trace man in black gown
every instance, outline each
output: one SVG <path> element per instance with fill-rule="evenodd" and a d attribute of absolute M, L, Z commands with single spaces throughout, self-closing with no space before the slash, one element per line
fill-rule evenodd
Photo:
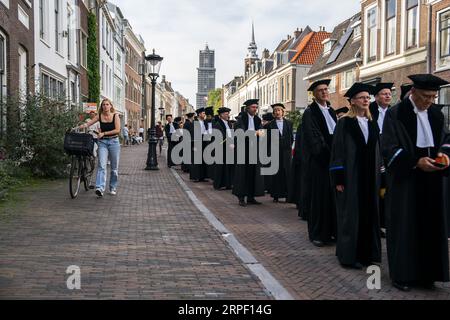
<path fill-rule="evenodd" d="M 231 110 L 227 108 L 219 108 L 218 112 L 220 117 L 213 123 L 213 128 L 219 130 L 222 134 L 222 148 L 223 152 L 222 159 L 222 164 L 213 164 L 214 172 L 214 181 L 213 185 L 216 190 L 226 189 L 227 190 L 231 190 L 233 181 L 233 167 L 234 169 L 233 163 L 227 164 L 227 152 L 231 154 L 234 153 L 234 144 L 233 135 L 231 131 L 231 125 L 229 122 L 229 115 Z"/>
<path fill-rule="evenodd" d="M 307 170 L 310 178 L 307 184 L 302 185 L 302 189 L 308 189 L 310 193 L 309 203 L 302 203 L 303 210 L 307 210 L 307 215 L 309 238 L 314 245 L 318 247 L 334 242 L 336 234 L 336 215 L 334 199 L 329 176 L 329 169 L 330 157 L 334 131 L 337 119 L 334 111 L 331 107 L 328 101 L 329 97 L 328 86 L 331 80 L 325 79 L 313 83 L 308 90 L 313 92 L 314 102 L 308 106 L 304 113 L 302 120 L 302 137 L 303 155 L 306 161 L 305 170 Z"/>
<path fill-rule="evenodd" d="M 410 95 L 395 106 L 389 109 L 386 115 L 383 128 L 382 144 L 383 154 L 387 168 L 386 219 L 387 229 L 387 246 L 390 276 L 394 286 L 401 290 L 408 291 L 413 286 L 432 288 L 435 282 L 449 282 L 448 238 L 442 186 L 444 174 L 448 174 L 448 155 L 450 155 L 450 138 L 444 123 L 443 113 L 433 104 L 439 89 L 448 82 L 429 74 L 408 76 L 414 82 Z M 444 163 L 442 167 L 438 162 Z"/>
<path fill-rule="evenodd" d="M 238 153 L 243 152 L 245 155 L 245 163 L 241 164 L 237 163 L 235 167 L 233 189 L 232 193 L 239 199 L 239 205 L 244 207 L 248 205 L 260 205 L 261 203 L 255 200 L 255 197 L 259 197 L 264 196 L 264 180 L 261 174 L 261 165 L 258 159 L 256 164 L 250 162 L 250 153 L 257 149 L 257 145 L 254 145 L 251 140 L 246 138 L 244 144 L 242 145 L 235 143 L 236 151 Z M 235 125 L 235 130 L 242 130 L 258 137 L 262 128 L 261 119 L 257 116 L 258 104 L 259 100 L 255 99 L 245 101 L 244 105 L 247 107 L 238 119 Z"/>

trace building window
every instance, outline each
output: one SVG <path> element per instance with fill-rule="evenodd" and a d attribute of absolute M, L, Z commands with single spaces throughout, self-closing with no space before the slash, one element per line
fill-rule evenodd
<path fill-rule="evenodd" d="M 406 16 L 407 20 L 407 48 L 416 47 L 418 44 L 418 0 L 406 0 L 406 8 L 407 12 Z"/>
<path fill-rule="evenodd" d="M 343 73 L 342 84 L 342 88 L 343 90 L 348 89 L 353 85 L 355 81 L 354 76 L 354 71 L 352 70 L 348 70 L 350 71 L 346 71 Z"/>
<path fill-rule="evenodd" d="M 71 61 L 73 47 L 72 46 L 72 42 L 71 25 L 72 13 L 70 8 L 68 6 L 67 15 L 67 45 L 68 43 L 67 50 L 67 56 L 69 61 Z"/>
<path fill-rule="evenodd" d="M 439 67 L 444 67 L 450 63 L 450 10 L 448 10 L 440 14 L 439 19 L 439 45 L 440 49 L 439 54 Z"/>
<path fill-rule="evenodd" d="M 290 82 L 290 77 L 289 75 L 286 79 L 286 100 L 288 101 L 292 100 L 291 97 L 291 91 L 290 93 L 291 89 Z"/>
<path fill-rule="evenodd" d="M 328 88 L 329 88 L 329 93 L 335 93 L 336 91 L 336 75 L 333 75 L 330 79 L 331 81 Z"/>
<path fill-rule="evenodd" d="M 76 86 L 74 81 L 71 81 L 71 101 L 72 103 L 76 103 L 77 101 Z"/>
<path fill-rule="evenodd" d="M 48 41 L 48 19 L 47 15 L 48 9 L 48 0 L 39 0 L 39 26 L 40 38 L 45 41 Z"/>
<path fill-rule="evenodd" d="M 377 7 L 370 8 L 367 14 L 367 27 L 368 43 L 367 41 L 368 47 L 368 61 L 372 61 L 376 60 L 377 54 Z"/>
<path fill-rule="evenodd" d="M 104 90 L 105 74 L 105 70 L 104 70 L 105 68 L 104 61 L 102 61 L 102 68 L 101 83 L 101 89 Z"/>
<path fill-rule="evenodd" d="M 6 129 L 6 107 L 4 104 L 4 99 L 7 95 L 6 74 L 6 41 L 4 36 L 0 32 L 0 140 L 4 136 Z"/>
<path fill-rule="evenodd" d="M 105 18 L 103 14 L 101 15 L 102 23 L 102 45 L 104 49 L 105 47 L 105 33 L 106 35 L 105 29 L 106 25 L 105 24 Z"/>
<path fill-rule="evenodd" d="M 41 77 L 41 90 L 42 94 L 49 98 L 62 101 L 65 99 L 64 85 L 63 82 L 47 74 L 43 73 Z"/>
<path fill-rule="evenodd" d="M 386 0 L 386 22 L 385 26 L 386 32 L 386 55 L 389 55 L 395 53 L 396 41 L 396 0 Z"/>
<path fill-rule="evenodd" d="M 280 96 L 281 95 L 280 99 L 282 103 L 283 101 L 284 103 L 284 91 L 285 93 L 284 88 L 285 90 L 284 83 L 284 79 L 282 78 L 280 82 L 281 92 Z"/>
<path fill-rule="evenodd" d="M 28 75 L 27 68 L 27 52 L 23 47 L 19 46 L 18 52 L 19 58 L 19 91 L 21 96 L 24 97 L 27 93 L 27 73 Z"/>
<path fill-rule="evenodd" d="M 446 105 L 450 105 L 450 86 L 446 86 L 441 88 L 439 94 L 439 103 L 442 104 Z"/>
<path fill-rule="evenodd" d="M 55 0 L 55 49 L 58 53 L 60 50 L 60 3 L 59 5 L 60 0 Z"/>
<path fill-rule="evenodd" d="M 81 33 L 81 45 L 80 47 L 81 65 L 86 68 L 87 66 L 87 37 L 82 31 Z"/>

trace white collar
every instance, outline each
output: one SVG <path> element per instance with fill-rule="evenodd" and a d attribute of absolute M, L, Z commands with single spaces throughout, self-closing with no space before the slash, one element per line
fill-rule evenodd
<path fill-rule="evenodd" d="M 326 111 L 324 110 L 329 110 L 329 106 L 327 104 L 324 106 L 319 103 L 316 101 L 317 105 L 323 110 Z"/>
<path fill-rule="evenodd" d="M 368 118 L 364 116 L 360 117 L 362 116 L 357 116 L 357 119 L 360 120 L 367 122 L 368 120 Z"/>
<path fill-rule="evenodd" d="M 276 119 L 277 122 L 284 122 L 284 119 Z"/>

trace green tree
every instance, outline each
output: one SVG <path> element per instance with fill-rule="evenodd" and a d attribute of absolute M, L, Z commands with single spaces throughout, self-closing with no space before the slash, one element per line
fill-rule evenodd
<path fill-rule="evenodd" d="M 94 13 L 90 12 L 88 16 L 88 28 L 87 51 L 88 58 L 87 60 L 89 91 L 89 102 L 94 102 L 99 103 L 100 91 L 100 81 L 99 60 L 99 56 L 97 44 L 97 19 Z"/>
<path fill-rule="evenodd" d="M 292 121 L 294 131 L 296 131 L 300 125 L 302 120 L 302 116 L 303 114 L 300 110 L 297 110 L 293 111 L 287 112 L 286 117 L 288 120 Z"/>
<path fill-rule="evenodd" d="M 222 89 L 220 88 L 216 89 L 214 89 L 209 92 L 208 95 L 208 106 L 213 106 L 214 108 L 214 112 L 216 113 L 219 108 L 222 107 Z"/>

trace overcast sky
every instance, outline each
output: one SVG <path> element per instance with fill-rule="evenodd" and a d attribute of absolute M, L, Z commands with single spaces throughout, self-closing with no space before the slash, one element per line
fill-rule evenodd
<path fill-rule="evenodd" d="M 199 50 L 204 49 L 206 42 L 215 52 L 216 70 L 216 88 L 231 81 L 235 75 L 242 75 L 244 66 L 243 62 L 251 36 L 251 24 L 253 19 L 255 26 L 255 34 L 259 57 L 263 48 L 267 48 L 272 52 L 280 41 L 293 33 L 296 28 L 304 28 L 307 24 L 314 30 L 318 30 L 319 26 L 325 26 L 327 31 L 331 31 L 335 25 L 357 13 L 360 7 L 360 0 L 221 0 L 110 0 L 120 7 L 124 15 L 130 22 L 135 33 L 139 34 L 143 37 L 148 52 L 155 48 L 157 53 L 164 57 L 160 73 L 166 75 L 168 81 L 172 82 L 174 89 L 184 95 L 195 107 L 198 59 Z"/>

